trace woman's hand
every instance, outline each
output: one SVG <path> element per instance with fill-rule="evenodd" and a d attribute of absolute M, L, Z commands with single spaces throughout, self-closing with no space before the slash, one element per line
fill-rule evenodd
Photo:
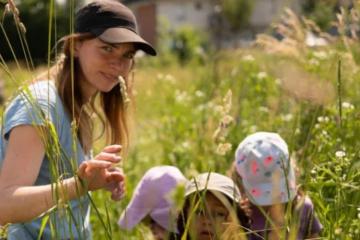
<path fill-rule="evenodd" d="M 87 187 L 87 190 L 92 191 L 100 189 L 104 189 L 109 190 L 112 194 L 112 200 L 120 200 L 124 193 L 124 182 L 125 176 L 120 168 L 113 167 L 113 165 L 120 162 L 121 158 L 118 154 L 121 150 L 121 145 L 111 145 L 106 147 L 93 159 L 84 162 L 80 164 L 77 174 L 81 180 L 85 182 L 85 186 Z"/>

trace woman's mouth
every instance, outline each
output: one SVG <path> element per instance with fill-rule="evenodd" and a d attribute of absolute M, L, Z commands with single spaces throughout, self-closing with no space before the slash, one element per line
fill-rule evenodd
<path fill-rule="evenodd" d="M 108 80 L 112 82 L 117 82 L 118 76 L 110 74 L 104 73 L 102 71 L 102 75 Z"/>

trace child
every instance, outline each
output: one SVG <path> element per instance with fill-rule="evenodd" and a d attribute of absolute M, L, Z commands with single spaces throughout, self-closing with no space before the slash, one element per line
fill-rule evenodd
<path fill-rule="evenodd" d="M 119 226 L 124 229 L 130 230 L 140 222 L 146 223 L 149 227 L 153 234 L 155 239 L 160 240 L 168 239 L 168 236 L 177 233 L 176 224 L 176 213 L 173 212 L 174 209 L 170 194 L 174 190 L 181 184 L 185 184 L 187 180 L 183 175 L 178 168 L 171 166 L 157 166 L 148 170 L 142 178 L 136 188 L 130 202 L 122 214 L 118 222 Z"/>
<path fill-rule="evenodd" d="M 301 239 L 318 237 L 322 227 L 319 221 L 314 215 L 313 204 L 308 196 L 304 196 L 298 191 L 296 187 L 294 166 L 289 157 L 288 147 L 285 141 L 276 133 L 264 132 L 258 132 L 245 138 L 239 145 L 235 154 L 234 168 L 232 176 L 237 183 L 242 192 L 247 196 L 251 203 L 246 207 L 246 201 L 242 203 L 242 208 L 250 215 L 251 221 L 251 229 L 253 232 L 250 239 L 279 239 L 281 231 L 285 231 L 285 210 L 291 210 L 292 216 L 295 221 L 290 226 L 295 232 L 296 239 Z M 289 234 L 294 234 L 292 229 Z"/>
<path fill-rule="evenodd" d="M 182 240 L 185 235 L 186 239 L 203 240 L 218 239 L 247 239 L 244 232 L 248 227 L 248 218 L 239 206 L 240 193 L 234 182 L 230 178 L 213 172 L 201 174 L 187 184 L 185 192 L 185 204 L 178 220 L 178 228 Z"/>

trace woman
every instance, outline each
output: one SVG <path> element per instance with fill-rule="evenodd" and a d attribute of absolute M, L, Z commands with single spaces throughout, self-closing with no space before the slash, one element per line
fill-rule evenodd
<path fill-rule="evenodd" d="M 137 50 L 142 50 L 151 55 L 156 55 L 155 50 L 138 35 L 135 17 L 128 8 L 116 1 L 106 0 L 98 0 L 83 7 L 77 12 L 75 24 L 75 33 L 63 38 L 63 56 L 51 70 L 50 79 L 40 79 L 19 93 L 6 109 L 2 124 L 0 144 L 1 148 L 0 195 L 0 226 L 9 223 L 8 239 L 37 239 L 40 234 L 43 239 L 91 239 L 91 228 L 89 222 L 89 200 L 86 195 L 89 190 L 108 189 L 113 200 L 120 200 L 124 191 L 124 175 L 119 168 L 113 166 L 121 160 L 119 154 L 123 145 L 126 149 L 128 132 L 126 122 L 125 104 L 127 79 L 134 63 L 133 57 Z M 98 116 L 104 125 L 108 144 L 96 157 L 91 157 L 92 139 L 92 115 Z M 45 229 L 40 230 L 45 223 Z M 99 104 L 94 100 L 99 99 Z"/>

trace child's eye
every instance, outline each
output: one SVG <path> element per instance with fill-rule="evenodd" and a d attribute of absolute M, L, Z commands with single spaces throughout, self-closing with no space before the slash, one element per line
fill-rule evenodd
<path fill-rule="evenodd" d="M 216 213 L 215 211 L 215 216 L 218 220 L 219 219 L 225 220 L 227 218 L 228 214 L 225 212 L 221 211 L 217 211 Z"/>
<path fill-rule="evenodd" d="M 197 209 L 195 212 L 196 215 L 199 216 L 203 216 L 205 213 L 206 212 L 202 209 Z"/>

